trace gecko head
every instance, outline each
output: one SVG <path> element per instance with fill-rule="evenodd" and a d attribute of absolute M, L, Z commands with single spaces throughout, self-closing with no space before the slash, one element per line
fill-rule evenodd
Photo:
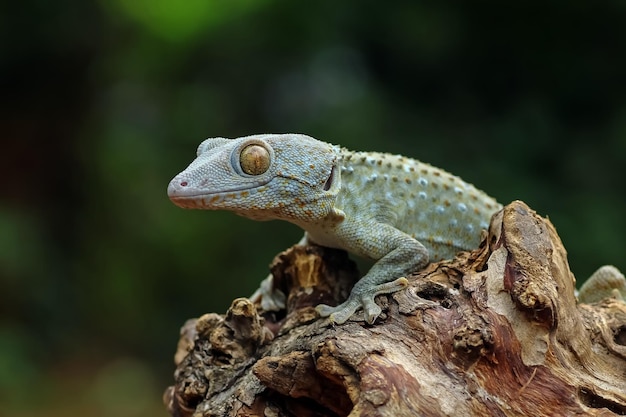
<path fill-rule="evenodd" d="M 198 148 L 196 159 L 170 182 L 168 189 L 169 198 L 179 207 L 232 211 L 237 214 L 259 220 L 283 219 L 292 221 L 311 220 L 323 218 L 332 210 L 334 201 L 340 188 L 339 149 L 332 145 L 301 134 L 269 134 L 249 136 L 235 139 L 211 138 L 202 142 Z"/>

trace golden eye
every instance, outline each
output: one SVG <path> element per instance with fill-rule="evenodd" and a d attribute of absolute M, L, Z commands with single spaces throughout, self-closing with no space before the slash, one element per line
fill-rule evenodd
<path fill-rule="evenodd" d="M 245 147 L 240 154 L 240 166 L 244 173 L 251 175 L 260 175 L 264 173 L 269 169 L 270 163 L 270 156 L 268 151 L 262 146 L 254 144 Z"/>

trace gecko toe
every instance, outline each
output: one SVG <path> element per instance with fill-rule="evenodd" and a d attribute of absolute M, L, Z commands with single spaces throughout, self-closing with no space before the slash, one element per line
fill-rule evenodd
<path fill-rule="evenodd" d="M 323 317 L 327 317 L 329 316 L 335 311 L 336 307 L 334 307 L 324 304 L 318 304 L 315 309 L 320 316 Z"/>
<path fill-rule="evenodd" d="M 358 310 L 361 305 L 358 301 L 350 297 L 347 301 L 335 307 L 330 306 L 323 304 L 317 305 L 316 310 L 321 317 L 329 317 L 330 321 L 335 324 L 343 324 Z"/>
<path fill-rule="evenodd" d="M 378 285 L 365 289 L 355 287 L 347 300 L 343 303 L 335 307 L 330 306 L 323 304 L 317 305 L 316 310 L 321 317 L 329 317 L 331 322 L 337 324 L 343 324 L 361 308 L 363 308 L 365 321 L 372 325 L 380 315 L 382 311 L 381 307 L 376 304 L 375 297 L 380 294 L 387 294 L 396 292 L 407 287 L 408 281 L 404 276 L 391 282 Z"/>
<path fill-rule="evenodd" d="M 363 297 L 362 301 L 364 312 L 366 323 L 373 324 L 377 317 L 381 314 L 382 310 L 376 303 L 373 296 L 367 296 Z"/>

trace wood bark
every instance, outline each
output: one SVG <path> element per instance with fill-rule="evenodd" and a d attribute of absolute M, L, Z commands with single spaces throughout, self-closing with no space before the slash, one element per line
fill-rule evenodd
<path fill-rule="evenodd" d="M 406 290 L 376 298 L 384 312 L 373 325 L 367 325 L 359 313 L 344 325 L 332 325 L 328 320 L 318 318 L 313 307 L 319 303 L 337 303 L 345 299 L 359 274 L 345 252 L 319 247 L 293 247 L 277 256 L 272 267 L 276 283 L 288 296 L 287 310 L 279 313 L 265 313 L 247 299 L 236 299 L 225 315 L 211 313 L 188 322 L 182 330 L 176 358 L 175 384 L 167 389 L 163 398 L 172 416 L 589 416 L 626 415 L 626 303 L 610 298 L 591 305 L 578 303 L 574 292 L 575 280 L 569 269 L 565 250 L 552 224 L 521 202 L 513 202 L 495 215 L 479 249 L 460 253 L 455 259 L 432 264 L 409 277 L 410 285 Z"/>

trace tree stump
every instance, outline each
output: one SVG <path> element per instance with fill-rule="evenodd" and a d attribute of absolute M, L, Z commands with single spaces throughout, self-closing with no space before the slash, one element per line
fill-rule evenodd
<path fill-rule="evenodd" d="M 577 303 L 574 277 L 568 267 L 566 252 L 552 224 L 520 202 L 513 202 L 495 215 L 479 249 L 460 253 L 455 259 L 432 264 L 408 277 L 411 285 L 404 291 L 376 298 L 384 313 L 370 326 L 358 314 L 341 326 L 317 317 L 313 307 L 321 302 L 329 304 L 343 302 L 359 274 L 345 252 L 315 246 L 293 247 L 279 255 L 272 266 L 275 282 L 288 296 L 287 309 L 279 314 L 263 312 L 246 298 L 235 299 L 226 315 L 208 314 L 188 322 L 183 328 L 176 357 L 175 384 L 167 389 L 163 398 L 172 416 L 578 416 L 605 416 L 626 415 L 626 303 L 610 298 L 590 305 Z"/>

